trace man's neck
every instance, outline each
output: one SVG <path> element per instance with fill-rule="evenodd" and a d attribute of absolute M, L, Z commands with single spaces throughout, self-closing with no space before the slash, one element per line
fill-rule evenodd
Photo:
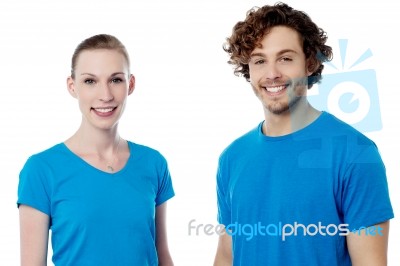
<path fill-rule="evenodd" d="M 265 110 L 265 122 L 263 125 L 263 134 L 271 137 L 287 135 L 297 131 L 304 128 L 310 124 L 318 118 L 321 112 L 317 110 L 310 105 L 306 99 L 303 101 L 299 101 L 296 105 L 286 112 L 281 114 L 274 114 L 267 110 Z"/>

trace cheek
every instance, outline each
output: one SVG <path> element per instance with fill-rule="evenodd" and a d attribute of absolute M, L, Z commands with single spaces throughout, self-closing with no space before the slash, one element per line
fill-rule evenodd
<path fill-rule="evenodd" d="M 117 97 L 121 99 L 122 98 L 126 98 L 128 95 L 129 91 L 129 87 L 125 85 L 114 89 L 115 93 L 115 97 Z"/>
<path fill-rule="evenodd" d="M 82 103 L 88 100 L 86 99 L 88 98 L 87 95 L 86 95 L 82 93 L 77 93 L 77 98 L 80 103 Z"/>
<path fill-rule="evenodd" d="M 114 100 L 119 102 L 123 102 L 126 101 L 128 95 L 127 91 L 119 91 L 115 93 L 114 94 Z"/>
<path fill-rule="evenodd" d="M 250 78 L 249 79 L 251 83 L 256 84 L 257 84 L 260 79 L 262 76 L 262 71 L 259 70 L 261 69 L 255 69 L 249 68 L 249 74 Z"/>
<path fill-rule="evenodd" d="M 77 97 L 76 97 L 78 101 L 79 105 L 79 106 L 83 106 L 90 105 L 91 101 L 91 99 L 92 97 L 86 93 L 85 93 L 79 92 L 81 93 L 77 93 Z"/>

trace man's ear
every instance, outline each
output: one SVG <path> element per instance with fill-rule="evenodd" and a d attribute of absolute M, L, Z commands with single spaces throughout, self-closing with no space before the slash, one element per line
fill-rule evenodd
<path fill-rule="evenodd" d="M 67 79 L 67 87 L 68 91 L 72 97 L 77 98 L 77 94 L 75 90 L 75 82 L 74 80 L 70 75 Z"/>
<path fill-rule="evenodd" d="M 315 72 L 320 67 L 320 63 L 319 61 L 315 59 L 310 58 L 308 59 L 307 60 L 307 76 L 309 76 Z"/>
<path fill-rule="evenodd" d="M 135 79 L 134 75 L 130 74 L 129 79 L 129 86 L 128 95 L 132 94 L 133 90 L 134 92 L 135 86 Z"/>

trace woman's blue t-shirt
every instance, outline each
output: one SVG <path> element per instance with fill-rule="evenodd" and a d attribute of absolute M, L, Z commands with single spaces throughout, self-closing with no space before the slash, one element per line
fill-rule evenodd
<path fill-rule="evenodd" d="M 102 265 L 158 265 L 156 246 L 155 213 L 156 207 L 174 196 L 174 192 L 166 160 L 159 152 L 148 147 L 129 142 L 130 156 L 124 168 L 117 172 L 111 173 L 104 172 L 92 166 L 70 151 L 65 144 L 60 143 L 45 151 L 32 156 L 28 159 L 21 172 L 18 190 L 18 204 L 24 204 L 37 209 L 50 217 L 53 255 L 52 259 L 55 265 L 97 266 Z"/>

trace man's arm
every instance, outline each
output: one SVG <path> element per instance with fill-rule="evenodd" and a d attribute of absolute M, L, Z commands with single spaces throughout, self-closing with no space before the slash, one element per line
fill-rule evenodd
<path fill-rule="evenodd" d="M 229 234 L 225 233 L 221 235 L 220 235 L 216 254 L 214 262 L 214 266 L 231 266 L 232 264 L 232 238 Z"/>
<path fill-rule="evenodd" d="M 389 221 L 378 224 L 374 226 L 369 227 L 358 232 L 349 233 L 347 236 L 347 243 L 350 256 L 353 266 L 386 266 L 387 264 L 388 237 L 389 233 Z"/>

